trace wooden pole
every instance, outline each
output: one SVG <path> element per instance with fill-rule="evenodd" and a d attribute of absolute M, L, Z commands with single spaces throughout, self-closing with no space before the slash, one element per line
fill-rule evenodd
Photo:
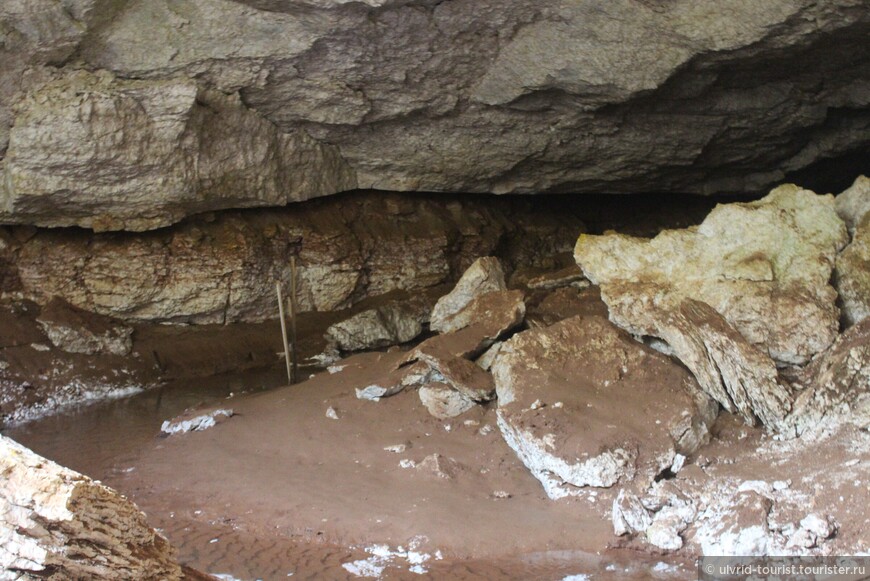
<path fill-rule="evenodd" d="M 282 335 L 282 340 L 284 349 L 287 374 L 289 383 L 293 384 L 293 377 L 290 354 L 290 349 L 288 344 L 286 324 L 284 309 L 284 302 L 281 289 L 281 285 L 280 281 L 276 283 L 276 289 L 278 300 L 279 311 Z"/>
<path fill-rule="evenodd" d="M 298 378 L 297 340 L 297 325 L 296 320 L 298 308 L 297 297 L 297 276 L 296 255 L 291 256 L 291 279 L 290 302 L 290 316 L 291 328 L 290 341 L 292 361 L 292 378 L 291 383 L 295 383 Z"/>

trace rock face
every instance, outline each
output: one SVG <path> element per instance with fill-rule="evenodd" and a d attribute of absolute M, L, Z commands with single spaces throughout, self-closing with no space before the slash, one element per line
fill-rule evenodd
<path fill-rule="evenodd" d="M 197 323 L 260 321 L 278 317 L 273 287 L 278 279 L 289 289 L 290 255 L 299 255 L 299 304 L 302 311 L 329 311 L 348 307 L 363 299 L 398 289 L 415 291 L 453 282 L 476 257 L 500 251 L 505 264 L 535 264 L 549 267 L 554 255 L 569 249 L 583 223 L 564 205 L 532 213 L 535 202 L 521 200 L 461 201 L 421 195 L 413 198 L 370 193 L 319 200 L 277 211 L 225 212 L 216 217 L 207 215 L 171 228 L 140 234 L 105 233 L 93 234 L 74 229 L 32 231 L 14 227 L 0 239 L 0 282 L 42 304 L 57 296 L 79 308 L 125 320 Z"/>
<path fill-rule="evenodd" d="M 858 0 L 771 0 L 764 3 L 618 0 L 603 5 L 593 0 L 504 3 L 497 0 L 422 3 L 409 1 L 135 0 L 124 2 L 9 0 L 0 7 L 0 152 L 6 151 L 7 220 L 113 228 L 148 229 L 208 208 L 275 204 L 355 187 L 410 191 L 496 192 L 589 191 L 627 192 L 680 191 L 703 193 L 757 191 L 816 161 L 854 151 L 868 144 L 867 10 Z M 46 79 L 58 87 L 94 86 L 89 79 L 107 79 L 107 87 L 40 102 Z M 167 183 L 155 183 L 148 162 L 167 167 Z M 78 171 L 79 163 L 95 162 L 100 171 Z M 263 189 L 238 187 L 243 178 Z M 219 110 L 218 122 L 206 123 Z"/>
<path fill-rule="evenodd" d="M 182 571 L 167 540 L 148 525 L 143 514 L 129 501 L 114 491 L 80 474 L 60 466 L 38 455 L 4 436 L 0 436 L 0 472 L 4 483 L 0 491 L 0 579 L 41 578 L 74 579 L 121 578 L 159 580 L 182 579 Z"/>
<path fill-rule="evenodd" d="M 673 466 L 678 454 L 690 454 L 708 439 L 708 427 L 716 416 L 716 404 L 700 391 L 689 373 L 662 355 L 636 342 L 603 318 L 577 316 L 544 328 L 519 333 L 504 343 L 492 367 L 498 396 L 498 425 L 505 439 L 553 499 L 579 493 L 582 487 L 608 487 L 626 481 L 651 482 L 657 474 Z"/>
<path fill-rule="evenodd" d="M 238 98 L 200 89 L 194 81 L 185 79 L 159 81 L 119 80 L 109 75 L 78 71 L 33 89 L 17 104 L 5 162 L 5 174 L 0 195 L 0 220 L 48 226 L 78 225 L 97 230 L 146 230 L 169 225 L 192 213 L 236 207 L 275 206 L 354 188 L 357 182 L 335 149 L 318 143 L 301 131 L 285 133 L 243 106 Z"/>
<path fill-rule="evenodd" d="M 599 285 L 613 321 L 634 334 L 660 336 L 644 317 L 651 300 L 657 310 L 671 311 L 687 298 L 707 303 L 748 340 L 780 364 L 804 364 L 831 345 L 839 330 L 839 313 L 835 306 L 836 292 L 829 284 L 835 258 L 847 242 L 847 230 L 835 211 L 833 196 L 820 196 L 792 185 L 780 186 L 758 202 L 721 205 L 714 209 L 699 227 L 682 230 L 665 231 L 650 240 L 612 234 L 601 236 L 580 236 L 575 249 L 575 258 L 589 279 Z"/>

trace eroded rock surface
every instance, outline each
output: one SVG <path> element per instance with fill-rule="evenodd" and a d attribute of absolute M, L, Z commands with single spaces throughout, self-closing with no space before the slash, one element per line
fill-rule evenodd
<path fill-rule="evenodd" d="M 708 426 L 716 416 L 716 404 L 699 390 L 690 374 L 660 354 L 639 344 L 603 318 L 577 316 L 545 328 L 521 332 L 504 343 L 492 367 L 498 396 L 498 424 L 506 441 L 554 499 L 577 493 L 581 487 L 609 487 L 627 481 L 651 482 L 658 473 L 671 467 L 678 455 L 691 453 L 708 438 Z"/>
<path fill-rule="evenodd" d="M 0 579 L 40 578 L 45 577 L 71 579 L 123 578 L 157 580 L 174 580 L 182 578 L 182 570 L 168 541 L 147 524 L 144 514 L 131 502 L 116 492 L 83 475 L 60 466 L 5 437 L 0 435 L 0 472 L 3 480 L 0 495 Z"/>
<path fill-rule="evenodd" d="M 870 211 L 863 214 L 862 219 L 856 224 L 852 241 L 837 258 L 835 279 L 841 302 L 844 321 L 848 325 L 853 325 L 870 317 Z M 870 188 L 867 192 L 868 207 L 870 205 Z"/>
<path fill-rule="evenodd" d="M 701 193 L 759 191 L 790 171 L 866 146 L 868 138 L 867 8 L 852 0 L 770 0 L 764 3 L 618 0 L 604 5 L 592 0 L 503 3 L 495 0 L 433 4 L 398 0 L 275 2 L 263 0 L 138 0 L 127 2 L 5 1 L 0 16 L 4 38 L 0 59 L 0 148 L 17 167 L 25 152 L 42 151 L 39 132 L 20 133 L 28 116 L 25 95 L 49 76 L 68 84 L 81 70 L 108 71 L 122 84 L 155 88 L 168 97 L 177 85 L 241 96 L 241 103 L 294 141 L 290 155 L 268 156 L 266 168 L 280 161 L 291 198 L 358 186 L 390 190 L 519 193 L 546 191 L 611 192 L 687 191 Z M 52 186 L 51 164 L 58 159 L 65 178 L 76 159 L 110 160 L 86 155 L 92 136 L 85 131 L 54 135 L 70 145 L 51 156 L 33 156 L 27 175 L 45 176 L 44 202 L 10 207 L 13 220 L 89 224 L 105 228 L 146 228 L 210 207 L 286 201 L 281 190 L 271 200 L 250 190 L 236 197 L 216 182 L 199 190 L 205 197 L 172 194 L 178 205 L 166 207 L 168 192 L 191 192 L 165 186 L 145 189 L 149 181 L 90 172 L 75 184 L 76 191 L 92 193 L 116 189 L 143 218 L 132 216 L 110 194 L 85 200 Z M 92 92 L 81 95 L 83 110 L 100 112 L 69 125 L 61 110 L 44 107 L 48 127 L 141 130 L 140 112 Z M 263 161 L 261 149 L 242 146 L 240 135 L 216 126 L 206 130 L 226 139 L 157 140 L 206 160 L 231 149 Z M 191 172 L 180 181 L 195 183 L 199 169 L 182 162 Z M 208 107 L 181 105 L 208 117 Z M 176 154 L 143 158 L 168 162 Z M 131 177 L 147 176 L 144 166 Z M 343 180 L 330 172 L 340 166 Z M 30 193 L 16 188 L 12 197 Z"/>
<path fill-rule="evenodd" d="M 403 301 L 393 301 L 375 308 L 363 311 L 343 321 L 331 325 L 327 330 L 325 336 L 328 343 L 343 351 L 357 351 L 397 345 L 411 341 L 423 332 L 423 323 L 428 320 L 430 303 L 423 301 L 411 299 Z"/>
<path fill-rule="evenodd" d="M 173 224 L 186 215 L 218 209 L 259 206 L 277 206 L 354 188 L 357 181 L 335 149 L 315 141 L 302 131 L 280 132 L 273 124 L 243 106 L 239 98 L 201 89 L 193 80 L 119 80 L 108 74 L 95 74 L 79 71 L 50 81 L 29 91 L 15 106 L 15 123 L 11 129 L 0 195 L 0 221 L 49 226 L 81 226 L 98 230 L 146 230 Z"/>
<path fill-rule="evenodd" d="M 300 311 L 326 311 L 344 309 L 363 299 L 396 290 L 419 291 L 452 282 L 479 256 L 491 254 L 504 245 L 505 264 L 550 266 L 554 253 L 569 250 L 583 222 L 566 207 L 556 206 L 530 218 L 529 202 L 518 200 L 495 200 L 491 203 L 449 200 L 423 195 L 410 198 L 387 194 L 368 193 L 320 200 L 278 211 L 230 212 L 204 216 L 167 229 L 139 234 L 102 233 L 94 234 L 72 229 L 32 231 L 14 227 L 0 241 L 0 283 L 43 304 L 55 295 L 82 309 L 126 320 L 189 323 L 254 322 L 277 318 L 274 284 L 280 280 L 289 289 L 291 255 L 298 254 L 299 271 L 298 294 Z M 524 239 L 523 245 L 506 244 L 515 237 Z"/>
<path fill-rule="evenodd" d="M 655 310 L 674 310 L 686 297 L 707 303 L 744 337 L 779 364 L 804 364 L 831 345 L 839 330 L 839 314 L 835 304 L 837 293 L 829 283 L 837 254 L 847 243 L 847 230 L 835 211 L 833 196 L 820 196 L 790 184 L 775 189 L 767 197 L 755 202 L 720 205 L 696 228 L 666 231 L 649 240 L 614 234 L 599 236 L 582 235 L 576 244 L 575 257 L 588 278 L 601 287 L 602 298 L 608 305 L 613 322 L 635 334 L 660 336 L 651 320 L 643 318 L 653 300 Z"/>

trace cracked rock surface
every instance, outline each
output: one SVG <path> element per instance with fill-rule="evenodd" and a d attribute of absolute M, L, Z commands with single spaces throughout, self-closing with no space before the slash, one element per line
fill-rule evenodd
<path fill-rule="evenodd" d="M 0 470 L 4 483 L 0 491 L 0 580 L 43 577 L 72 579 L 119 578 L 158 580 L 182 580 L 181 568 L 168 541 L 147 524 L 144 514 L 131 502 L 113 490 L 81 474 L 55 464 L 0 434 Z"/>
<path fill-rule="evenodd" d="M 672 466 L 678 454 L 690 454 L 709 438 L 707 429 L 717 412 L 717 405 L 699 390 L 690 374 L 664 356 L 636 342 L 605 319 L 594 316 L 576 316 L 548 327 L 519 333 L 504 343 L 492 367 L 498 398 L 498 425 L 506 442 L 543 485 L 549 497 L 554 499 L 581 493 L 583 487 L 608 487 L 627 481 L 651 482 L 656 475 Z"/>
<path fill-rule="evenodd" d="M 590 0 L 412 2 L 408 0 L 129 0 L 125 2 L 9 0 L 0 7 L 0 172 L 6 172 L 0 196 L 4 220 L 49 225 L 75 224 L 102 229 L 143 229 L 162 226 L 203 209 L 274 204 L 360 187 L 399 191 L 526 193 L 546 191 L 606 192 L 757 192 L 812 162 L 860 150 L 870 142 L 868 107 L 868 11 L 860 0 L 770 0 L 764 3 L 618 0 L 604 4 Z M 157 166 L 168 168 L 165 182 L 154 181 Z M 239 187 L 243 175 L 260 188 Z M 81 172 L 81 163 L 99 167 L 101 171 Z M 51 151 L 59 138 L 66 147 Z"/>

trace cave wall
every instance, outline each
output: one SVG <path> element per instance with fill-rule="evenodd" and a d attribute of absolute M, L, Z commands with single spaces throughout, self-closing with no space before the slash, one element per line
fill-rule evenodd
<path fill-rule="evenodd" d="M 194 324 L 256 322 L 277 318 L 275 283 L 281 281 L 287 289 L 290 283 L 290 256 L 299 256 L 299 305 L 301 311 L 332 311 L 347 308 L 364 299 L 397 290 L 413 291 L 433 288 L 453 281 L 480 255 L 498 255 L 510 269 L 555 268 L 570 263 L 570 252 L 574 239 L 585 227 L 570 199 L 544 205 L 531 198 L 489 198 L 474 196 L 405 195 L 386 192 L 359 192 L 276 209 L 228 211 L 202 215 L 171 227 L 143 233 L 108 232 L 99 234 L 82 228 L 41 229 L 29 227 L 0 227 L 0 281 L 4 297 L 31 299 L 45 305 L 54 295 L 86 310 L 126 320 Z"/>
<path fill-rule="evenodd" d="M 766 2 L 655 0 L 509 2 L 505 0 L 365 0 L 6 0 L 0 7 L 0 221 L 47 226 L 77 225 L 98 230 L 144 230 L 169 225 L 190 214 L 217 209 L 279 205 L 357 188 L 408 191 L 527 193 L 548 191 L 619 192 L 761 193 L 785 176 L 823 160 L 848 155 L 864 159 L 870 140 L 870 11 L 865 0 L 770 0 Z"/>

